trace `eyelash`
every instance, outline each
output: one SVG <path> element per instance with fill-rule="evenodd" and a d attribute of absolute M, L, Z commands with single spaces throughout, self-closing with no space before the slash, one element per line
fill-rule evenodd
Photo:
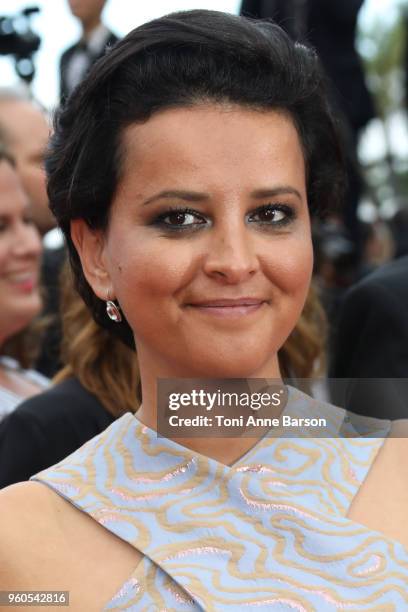
<path fill-rule="evenodd" d="M 194 231 L 200 226 L 205 224 L 205 217 L 195 210 L 184 207 L 173 207 L 168 209 L 155 218 L 151 224 L 152 225 L 157 226 L 172 232 L 177 232 Z M 260 225 L 274 228 L 278 227 L 280 228 L 285 226 L 292 222 L 296 216 L 295 211 L 292 206 L 285 204 L 278 203 L 276 204 L 269 204 L 258 207 L 250 216 L 270 211 L 273 212 L 282 212 L 286 214 L 285 218 L 278 221 L 258 221 Z M 186 225 L 175 225 L 173 226 L 164 222 L 165 218 L 173 214 L 182 214 L 187 215 L 189 214 L 204 221 L 199 223 L 193 223 Z"/>

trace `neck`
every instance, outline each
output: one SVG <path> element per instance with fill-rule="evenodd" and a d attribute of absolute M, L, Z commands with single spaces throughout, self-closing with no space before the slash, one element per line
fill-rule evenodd
<path fill-rule="evenodd" d="M 151 429 L 157 431 L 158 427 L 158 415 L 165 428 L 160 428 L 160 433 L 193 451 L 216 460 L 226 465 L 230 465 L 236 461 L 260 440 L 269 428 L 257 427 L 253 437 L 248 436 L 230 437 L 230 432 L 225 436 L 226 428 L 219 427 L 220 422 L 214 418 L 216 414 L 230 417 L 237 414 L 233 409 L 227 412 L 215 402 L 210 411 L 205 408 L 200 404 L 195 404 L 188 416 L 202 415 L 213 421 L 210 429 L 203 428 L 199 430 L 199 434 L 204 433 L 203 437 L 197 437 L 197 429 L 194 437 L 179 437 L 171 435 L 172 428 L 168 424 L 170 415 L 187 416 L 183 409 L 171 412 L 168 406 L 169 395 L 163 394 L 163 403 L 162 410 L 167 411 L 159 414 L 157 398 L 157 379 L 171 379 L 175 381 L 170 392 L 173 393 L 178 383 L 177 379 L 187 379 L 189 375 L 177 376 L 174 372 L 164 371 L 159 371 L 156 360 L 155 368 L 142 368 L 143 359 L 140 359 L 143 402 L 136 415 L 140 421 Z M 198 394 L 201 389 L 205 393 L 210 392 L 213 398 L 219 397 L 215 391 L 219 389 L 223 392 L 241 392 L 258 393 L 266 390 L 266 378 L 271 382 L 281 381 L 277 357 L 265 367 L 245 378 L 231 380 L 232 388 L 227 380 L 225 387 L 221 382 L 221 375 L 209 380 L 195 375 L 190 377 L 198 380 L 199 384 L 194 386 Z M 249 410 L 255 417 L 259 416 L 274 418 L 280 416 L 284 406 L 269 407 L 256 412 Z M 188 387 L 181 382 L 181 392 L 188 392 Z M 261 379 L 261 383 L 255 380 L 251 383 L 251 379 Z M 242 414 L 249 414 L 244 409 Z M 216 430 L 217 437 L 213 436 Z"/>
<path fill-rule="evenodd" d="M 87 39 L 89 38 L 94 30 L 102 24 L 100 17 L 97 17 L 86 22 L 82 22 L 82 30 L 84 38 Z"/>

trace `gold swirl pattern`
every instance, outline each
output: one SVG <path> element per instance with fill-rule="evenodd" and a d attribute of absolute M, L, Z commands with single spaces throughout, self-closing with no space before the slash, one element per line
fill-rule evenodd
<path fill-rule="evenodd" d="M 157 438 L 156 432 L 139 423 L 133 415 L 126 414 L 111 425 L 108 429 L 61 462 L 35 476 L 107 529 L 142 552 L 144 556 L 126 582 L 105 606 L 105 610 L 188 612 L 238 612 L 250 609 L 281 612 L 329 612 L 343 610 L 350 612 L 397 612 L 408 609 L 408 554 L 402 545 L 347 518 L 347 513 L 383 442 L 383 437 L 366 438 L 357 434 L 350 425 L 344 426 L 344 411 L 312 399 L 289 387 L 289 406 L 300 414 L 312 411 L 328 416 L 333 430 L 342 431 L 343 437 L 324 439 L 282 437 L 278 439 L 265 437 L 232 466 L 225 466 L 167 439 Z M 389 430 L 390 422 L 382 422 L 384 431 Z"/>

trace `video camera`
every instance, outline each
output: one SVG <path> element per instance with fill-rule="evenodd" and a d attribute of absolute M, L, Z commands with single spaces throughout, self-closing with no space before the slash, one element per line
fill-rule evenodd
<path fill-rule="evenodd" d="M 0 55 L 13 55 L 15 62 L 15 69 L 19 77 L 29 83 L 33 80 L 35 69 L 33 58 L 34 53 L 39 49 L 41 43 L 41 39 L 31 28 L 30 18 L 41 10 L 37 7 L 33 6 L 25 9 L 20 13 L 14 16 L 0 16 Z"/>

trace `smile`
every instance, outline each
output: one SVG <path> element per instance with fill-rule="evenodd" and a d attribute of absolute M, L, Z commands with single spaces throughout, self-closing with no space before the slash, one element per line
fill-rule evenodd
<path fill-rule="evenodd" d="M 210 301 L 199 303 L 188 304 L 188 306 L 204 314 L 220 318 L 237 318 L 246 316 L 255 313 L 268 303 L 266 300 L 247 298 L 242 298 L 236 300 L 226 299 Z"/>
<path fill-rule="evenodd" d="M 21 272 L 17 273 L 11 273 L 7 275 L 7 279 L 9 283 L 13 285 L 16 289 L 20 290 L 25 293 L 29 293 L 35 289 L 37 285 L 37 275 L 32 272 Z"/>

